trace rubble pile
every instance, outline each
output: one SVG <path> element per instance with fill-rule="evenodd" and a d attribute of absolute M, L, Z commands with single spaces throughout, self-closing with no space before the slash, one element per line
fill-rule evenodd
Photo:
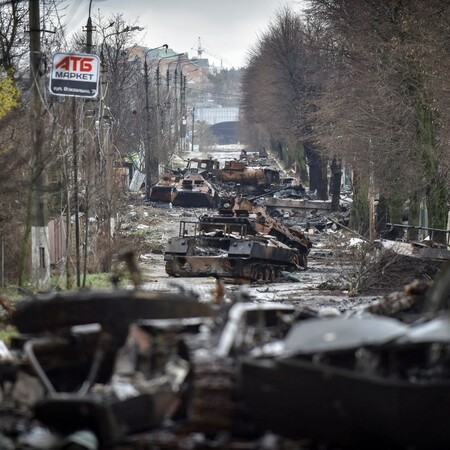
<path fill-rule="evenodd" d="M 259 448 L 270 443 L 270 448 L 323 449 L 379 448 L 398 449 L 445 449 L 450 441 L 445 412 L 449 407 L 450 367 L 448 352 L 450 341 L 450 320 L 448 315 L 450 275 L 450 266 L 434 284 L 413 283 L 405 287 L 404 292 L 387 295 L 378 303 L 358 312 L 340 313 L 336 310 L 294 306 L 288 303 L 254 301 L 243 291 L 237 291 L 230 302 L 223 299 L 223 285 L 217 285 L 215 304 L 205 303 L 187 293 L 150 292 L 139 289 L 113 289 L 44 294 L 20 303 L 10 319 L 20 333 L 8 346 L 0 344 L 0 441 L 3 448 L 76 448 L 85 449 L 164 448 L 168 449 Z"/>

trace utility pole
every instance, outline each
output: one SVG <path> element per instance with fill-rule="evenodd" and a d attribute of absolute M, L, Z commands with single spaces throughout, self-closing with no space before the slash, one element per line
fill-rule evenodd
<path fill-rule="evenodd" d="M 174 111 L 175 132 L 175 138 L 176 146 L 175 144 L 176 151 L 179 151 L 179 145 L 180 141 L 179 137 L 179 129 L 178 110 L 178 106 L 177 85 L 177 65 L 176 65 L 174 73 L 174 86 L 175 94 L 174 103 L 174 107 L 175 113 Z"/>
<path fill-rule="evenodd" d="M 34 285 L 40 289 L 48 289 L 50 278 L 50 265 L 49 236 L 47 203 L 45 195 L 45 164 L 43 154 L 43 139 L 42 106 L 41 97 L 43 93 L 43 84 L 40 70 L 41 62 L 41 53 L 40 32 L 41 34 L 39 0 L 29 0 L 30 53 L 31 102 L 31 124 L 30 122 L 32 151 L 31 160 L 32 171 L 31 180 L 31 248 L 32 270 L 31 277 Z"/>
<path fill-rule="evenodd" d="M 152 114 L 150 114 L 149 91 L 149 70 L 147 60 L 147 54 L 153 51 L 164 48 L 167 53 L 168 44 L 164 44 L 158 47 L 147 49 L 144 54 L 144 60 L 145 104 L 146 133 L 145 156 L 145 187 L 146 199 L 150 199 L 152 180 L 152 174 L 151 170 L 152 164 L 152 149 L 155 154 L 156 149 L 151 147 L 154 141 L 151 134 L 151 122 L 154 116 L 154 108 L 152 108 Z M 159 84 L 158 87 L 158 103 L 157 108 L 159 108 Z M 154 132 L 154 123 L 152 127 Z"/>
<path fill-rule="evenodd" d="M 75 220 L 75 241 L 76 263 L 76 279 L 78 289 L 81 285 L 81 281 L 80 276 L 81 272 L 80 263 L 80 230 L 79 207 L 79 192 L 78 169 L 78 133 L 76 119 L 76 98 L 72 96 L 72 133 L 73 155 L 73 172 L 74 194 Z M 66 253 L 70 254 L 70 248 L 68 248 Z M 69 260 L 68 254 L 66 257 Z"/>
<path fill-rule="evenodd" d="M 86 53 L 92 53 L 92 39 L 93 29 L 91 16 L 91 12 L 92 0 L 90 0 L 89 6 L 88 17 L 86 27 Z"/>
<path fill-rule="evenodd" d="M 186 138 L 186 122 L 185 99 L 185 83 L 186 78 L 183 74 L 183 71 L 181 67 L 180 74 L 180 120 L 181 118 L 180 127 L 181 150 L 185 150 Z"/>
<path fill-rule="evenodd" d="M 91 133 L 87 132 L 86 134 L 86 153 L 87 165 L 86 169 L 87 173 L 86 178 L 85 207 L 85 228 L 84 251 L 83 277 L 82 286 L 85 287 L 86 283 L 89 243 L 89 215 L 94 210 L 93 206 L 96 166 L 96 160 L 94 152 L 94 147 Z M 92 0 L 90 0 L 88 16 L 86 27 L 86 53 L 92 53 L 92 39 L 93 29 L 91 15 Z M 91 123 L 93 120 L 93 112 L 91 110 L 93 106 L 91 99 L 87 99 L 85 102 L 85 127 L 88 131 L 91 127 Z"/>
<path fill-rule="evenodd" d="M 148 201 L 150 199 L 151 183 L 150 157 L 150 148 L 151 144 L 150 142 L 151 138 L 150 131 L 150 117 L 149 94 L 149 85 L 148 66 L 146 57 L 145 53 L 144 69 L 145 91 L 146 130 L 145 160 L 145 197 Z"/>
<path fill-rule="evenodd" d="M 191 150 L 194 151 L 194 133 L 195 115 L 195 105 L 192 110 L 192 142 L 191 140 L 192 145 Z"/>
<path fill-rule="evenodd" d="M 155 125 L 156 123 L 155 138 L 156 136 L 153 156 L 152 154 L 153 158 L 151 162 L 151 167 L 157 176 L 158 172 L 159 156 L 160 151 L 161 131 L 161 117 L 160 94 L 160 83 L 161 85 L 159 64 L 162 58 L 161 58 L 158 63 L 156 71 L 157 98 L 156 99 L 156 116 Z"/>

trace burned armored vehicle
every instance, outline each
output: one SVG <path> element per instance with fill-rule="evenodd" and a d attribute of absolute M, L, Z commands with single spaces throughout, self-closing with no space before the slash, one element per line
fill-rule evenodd
<path fill-rule="evenodd" d="M 12 316 L 12 322 L 22 334 L 16 337 L 9 349 L 0 340 L 0 448 L 68 448 L 91 449 L 156 448 L 179 449 L 178 443 L 184 438 L 188 442 L 200 433 L 212 439 L 224 432 L 232 439 L 242 418 L 235 395 L 237 386 L 235 359 L 251 350 L 284 337 L 293 320 L 299 320 L 295 306 L 273 302 L 266 304 L 254 303 L 245 298 L 235 298 L 235 303 L 218 308 L 199 300 L 195 294 L 184 290 L 175 293 L 122 289 L 46 293 L 22 302 Z M 187 448 L 217 448 L 211 441 L 211 446 L 198 443 Z"/>
<path fill-rule="evenodd" d="M 280 179 L 279 171 L 270 167 L 260 166 L 253 166 L 245 161 L 230 160 L 225 162 L 224 168 L 218 170 L 216 176 L 218 180 L 225 183 L 230 182 L 238 183 L 242 185 L 267 186 L 278 183 Z"/>
<path fill-rule="evenodd" d="M 9 349 L 0 339 L 0 448 L 115 448 L 130 439 L 132 435 L 159 427 L 183 394 L 180 390 L 188 375 L 189 367 L 175 333 L 170 333 L 173 322 L 186 331 L 197 330 L 201 323 L 212 318 L 215 313 L 213 309 L 190 293 L 153 292 L 127 289 L 105 289 L 76 291 L 44 294 L 22 301 L 12 316 L 12 323 L 21 334 L 13 338 Z M 167 339 L 162 343 L 159 337 L 163 320 Z M 77 446 L 81 439 L 86 445 Z"/>
<path fill-rule="evenodd" d="M 188 173 L 179 180 L 175 186 L 174 191 L 174 196 L 172 202 L 173 206 L 190 207 L 202 207 L 211 208 L 217 205 L 218 195 L 213 184 L 206 179 L 199 173 Z"/>
<path fill-rule="evenodd" d="M 155 201 L 170 203 L 176 206 L 189 207 L 215 207 L 218 195 L 214 186 L 209 180 L 216 172 L 219 168 L 219 162 L 211 158 L 203 159 L 195 158 L 188 160 L 186 168 L 177 170 L 169 170 L 163 174 L 161 180 L 151 189 L 150 200 Z"/>
<path fill-rule="evenodd" d="M 430 290 L 425 292 L 423 302 L 418 300 L 417 286 L 406 286 L 405 293 L 396 293 L 390 297 L 395 310 L 402 304 L 407 306 L 409 312 L 396 318 L 364 313 L 360 313 L 322 319 L 312 318 L 292 326 L 270 355 L 262 351 L 255 357 L 244 356 L 240 368 L 241 391 L 250 415 L 261 430 L 269 429 L 274 433 L 292 438 L 306 438 L 318 445 L 334 448 L 407 449 L 447 449 L 450 442 L 450 434 L 446 417 L 450 404 L 450 321 L 449 317 L 450 295 L 450 265 L 447 266 Z M 409 306 L 417 303 L 422 305 L 420 311 Z M 273 415 L 274 410 L 284 414 Z"/>
<path fill-rule="evenodd" d="M 238 198 L 223 202 L 218 214 L 202 216 L 197 222 L 181 221 L 179 236 L 171 238 L 167 244 L 165 253 L 166 271 L 170 276 L 213 276 L 221 278 L 255 281 L 273 281 L 281 277 L 283 271 L 305 270 L 307 266 L 307 258 L 311 243 L 305 235 L 297 230 L 291 230 L 268 216 L 263 207 L 254 204 L 248 200 Z"/>
<path fill-rule="evenodd" d="M 160 180 L 151 188 L 150 193 L 150 201 L 159 202 L 171 203 L 175 197 L 175 188 L 177 181 L 181 175 L 176 175 L 172 172 L 165 172 L 162 176 Z"/>

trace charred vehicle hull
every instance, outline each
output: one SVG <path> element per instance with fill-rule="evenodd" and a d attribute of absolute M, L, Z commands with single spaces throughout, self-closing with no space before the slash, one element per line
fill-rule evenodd
<path fill-rule="evenodd" d="M 174 173 L 166 172 L 162 177 L 160 181 L 151 188 L 150 195 L 150 201 L 164 202 L 168 203 L 173 201 L 175 194 L 175 188 L 178 181 L 180 177 L 177 177 Z"/>
<path fill-rule="evenodd" d="M 216 314 L 212 308 L 188 294 L 150 292 L 126 289 L 103 290 L 45 294 L 21 303 L 12 316 L 12 322 L 22 334 L 14 339 L 11 352 L 2 355 L 0 377 L 2 387 L 7 375 L 11 383 L 24 392 L 21 398 L 15 397 L 23 409 L 29 409 L 26 414 L 11 417 L 10 410 L 13 401 L 9 391 L 2 399 L 0 411 L 0 434 L 4 443 L 5 432 L 14 437 L 21 433 L 26 437 L 36 426 L 51 429 L 44 435 L 41 448 L 56 448 L 54 441 L 67 442 L 63 447 L 72 448 L 69 441 L 81 439 L 93 445 L 73 446 L 73 448 L 117 448 L 118 443 L 127 441 L 131 435 L 160 426 L 179 398 L 179 387 L 187 381 L 188 361 L 182 359 L 179 340 L 171 329 L 173 323 L 181 330 L 198 329 L 199 325 Z M 159 338 L 160 329 L 170 335 L 168 345 Z M 12 447 L 12 441 L 8 441 L 8 448 L 38 448 L 22 444 Z M 134 382 L 133 375 L 137 375 L 139 382 Z M 168 324 L 161 328 L 160 322 Z"/>
<path fill-rule="evenodd" d="M 278 183 L 280 179 L 279 171 L 268 167 L 256 167 L 250 166 L 246 163 L 239 161 L 227 161 L 224 168 L 217 171 L 217 179 L 222 182 L 233 182 L 246 185 L 250 185 L 263 186 Z"/>
<path fill-rule="evenodd" d="M 447 421 L 447 412 L 450 406 L 450 389 L 448 357 L 435 349 L 447 347 L 450 337 L 450 323 L 448 318 L 438 318 L 426 323 L 409 327 L 394 319 L 370 317 L 364 318 L 315 319 L 295 326 L 287 335 L 281 355 L 273 358 L 244 358 L 241 368 L 242 392 L 253 418 L 262 430 L 267 425 L 275 433 L 295 438 L 309 438 L 326 445 L 351 446 L 351 448 L 438 449 L 448 448 L 450 437 Z M 273 417 L 272 410 L 284 411 L 281 417 Z M 266 407 L 267 403 L 271 405 L 270 411 Z"/>
<path fill-rule="evenodd" d="M 172 202 L 174 206 L 191 207 L 203 207 L 210 208 L 215 206 L 217 199 L 217 195 L 214 186 L 201 175 L 199 174 L 191 173 L 180 180 L 176 186 Z"/>
<path fill-rule="evenodd" d="M 171 203 L 176 206 L 189 207 L 214 207 L 217 196 L 214 186 L 207 180 L 213 176 L 219 167 L 219 162 L 210 158 L 208 159 L 190 159 L 184 169 L 170 170 L 164 174 L 159 182 L 152 187 L 150 194 L 150 200 L 160 202 Z"/>
<path fill-rule="evenodd" d="M 280 277 L 282 271 L 292 271 L 306 267 L 306 257 L 298 248 L 290 246 L 273 236 L 260 233 L 255 229 L 255 223 L 247 217 L 204 216 L 198 223 L 180 222 L 180 236 L 172 238 L 168 242 L 165 253 L 166 271 L 170 276 L 212 276 L 228 278 L 236 278 L 254 281 L 259 280 L 272 281 Z M 193 233 L 189 234 L 189 226 L 193 227 Z M 305 254 L 309 249 L 305 248 Z"/>
<path fill-rule="evenodd" d="M 161 202 L 168 203 L 173 202 L 175 195 L 175 186 L 156 185 L 152 187 L 150 195 L 150 201 Z"/>
<path fill-rule="evenodd" d="M 296 262 L 297 252 L 287 247 L 283 248 L 277 245 L 271 245 L 267 242 L 221 239 L 219 248 L 213 247 L 217 255 L 211 256 L 202 255 L 202 249 L 208 246 L 211 252 L 211 239 L 196 239 L 192 252 L 187 254 L 176 252 L 182 252 L 184 248 L 189 247 L 188 241 L 181 238 L 173 238 L 169 242 L 165 257 L 167 273 L 172 276 L 213 276 L 227 278 L 241 278 L 253 281 L 261 280 L 272 281 L 280 276 L 280 271 L 285 270 L 291 271 L 300 268 Z"/>

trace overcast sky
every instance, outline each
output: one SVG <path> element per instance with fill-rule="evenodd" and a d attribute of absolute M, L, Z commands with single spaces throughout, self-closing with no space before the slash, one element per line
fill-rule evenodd
<path fill-rule="evenodd" d="M 197 56 L 198 39 L 200 36 L 202 47 L 206 50 L 202 55 L 216 65 L 220 65 L 220 59 L 227 68 L 244 66 L 248 52 L 262 32 L 266 30 L 269 24 L 274 18 L 277 10 L 286 4 L 298 11 L 299 1 L 291 0 L 92 0 L 91 16 L 96 16 L 99 8 L 102 15 L 107 17 L 112 14 L 123 13 L 125 20 L 133 22 L 139 17 L 138 25 L 146 29 L 140 35 L 142 40 L 139 44 L 152 48 L 167 43 L 169 47 L 178 52 L 188 52 L 190 57 Z M 68 22 L 68 32 L 79 31 L 86 23 L 89 7 L 89 0 L 68 0 L 69 5 L 66 11 L 65 21 Z"/>

